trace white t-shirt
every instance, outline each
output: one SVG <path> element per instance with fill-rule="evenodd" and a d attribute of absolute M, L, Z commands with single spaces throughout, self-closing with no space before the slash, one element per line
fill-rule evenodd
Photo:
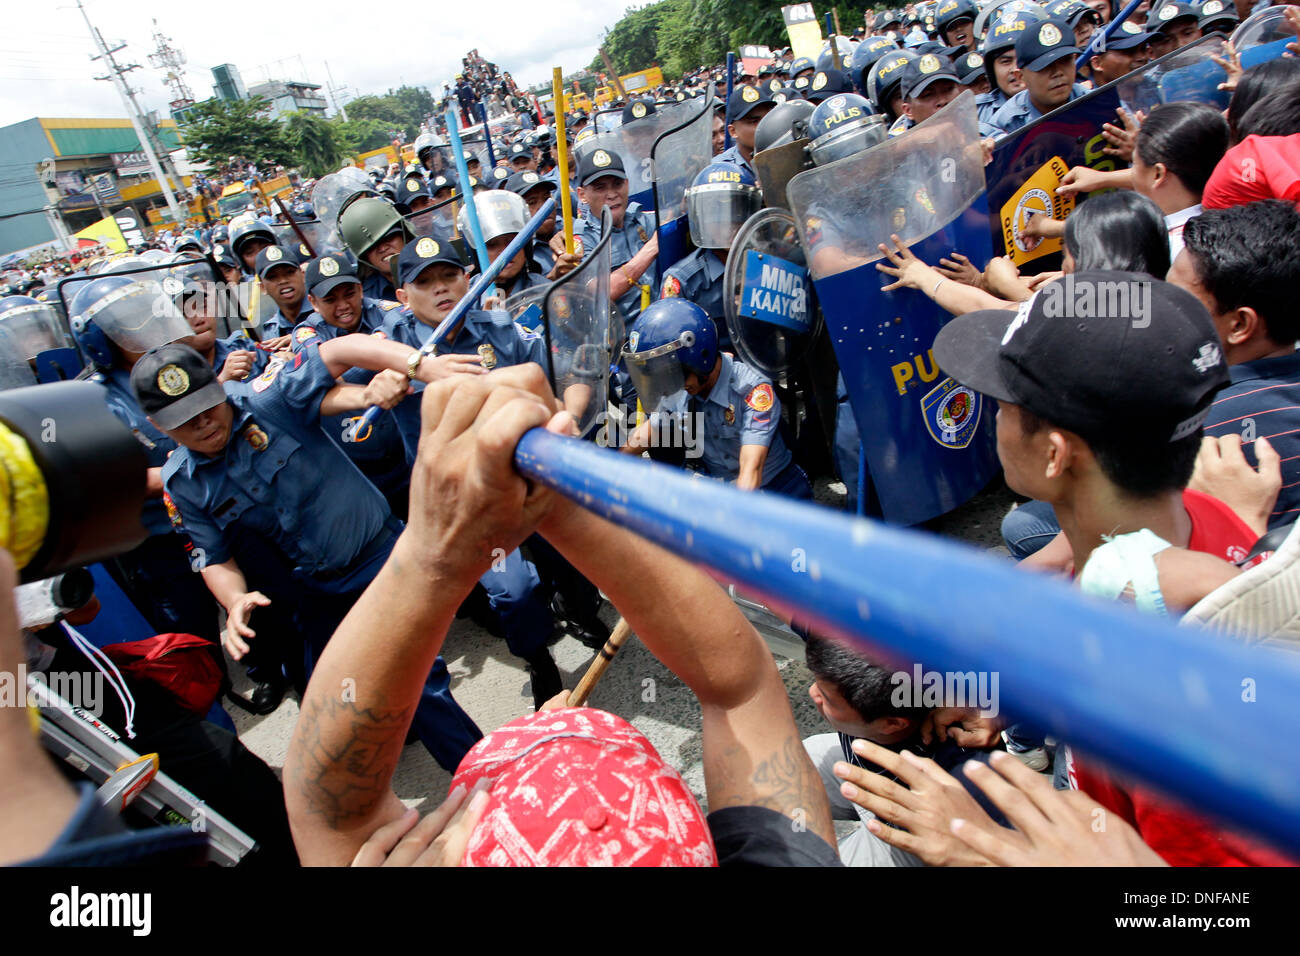
<path fill-rule="evenodd" d="M 1165 222 L 1169 233 L 1170 259 L 1171 264 L 1182 250 L 1184 246 L 1182 235 L 1186 222 L 1202 213 L 1203 207 L 1199 203 L 1165 216 Z"/>

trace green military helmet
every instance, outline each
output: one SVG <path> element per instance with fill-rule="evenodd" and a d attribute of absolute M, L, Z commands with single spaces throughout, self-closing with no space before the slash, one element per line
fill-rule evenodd
<path fill-rule="evenodd" d="M 339 231 L 346 246 L 359 260 L 364 261 L 368 251 L 393 232 L 400 230 L 408 241 L 416 237 L 400 213 L 390 204 L 381 198 L 370 196 L 361 196 L 345 206 L 338 216 Z"/>

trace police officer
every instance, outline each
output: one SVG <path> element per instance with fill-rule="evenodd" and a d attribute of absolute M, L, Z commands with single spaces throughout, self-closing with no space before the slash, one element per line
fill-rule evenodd
<path fill-rule="evenodd" d="M 1015 47 L 1017 38 L 1031 27 L 1045 19 L 1039 14 L 1027 9 L 1016 13 L 995 17 L 984 37 L 981 49 L 990 83 L 990 91 L 975 98 L 979 120 L 992 124 L 994 115 L 1010 98 L 1024 89 L 1023 74 L 1017 62 Z"/>
<path fill-rule="evenodd" d="M 1152 35 L 1127 19 L 1107 38 L 1103 47 L 1088 58 L 1093 86 L 1098 87 L 1141 70 L 1150 61 L 1150 43 Z M 1135 116 L 1139 110 L 1148 110 L 1159 102 L 1159 92 L 1154 81 L 1144 75 L 1140 74 L 1134 78 L 1118 84 L 1117 89 L 1122 107 Z"/>
<path fill-rule="evenodd" d="M 989 92 L 991 88 L 990 82 L 986 73 L 983 55 L 977 52 L 968 52 L 963 54 L 958 54 L 953 61 L 958 80 L 963 89 L 968 90 L 977 98 Z"/>
<path fill-rule="evenodd" d="M 654 431 L 676 418 L 697 442 L 703 473 L 736 484 L 741 490 L 761 489 L 810 500 L 813 493 L 805 473 L 794 461 L 780 433 L 780 403 L 768 378 L 720 350 L 715 325 L 700 306 L 675 297 L 655 302 L 647 308 L 630 333 L 624 357 L 650 418 L 633 432 L 623 450 L 637 455 L 651 446 Z"/>
<path fill-rule="evenodd" d="M 758 122 L 775 107 L 769 91 L 747 86 L 734 89 L 728 103 L 729 131 L 733 140 L 733 146 L 718 155 L 714 161 L 733 163 L 747 170 L 753 176 L 754 170 L 751 163 L 754 152 L 754 138 Z"/>
<path fill-rule="evenodd" d="M 530 217 L 526 203 L 520 195 L 510 190 L 495 190 L 473 196 L 476 211 L 489 262 L 494 262 L 523 229 Z M 544 287 L 549 283 L 526 249 L 521 249 L 496 277 L 495 284 L 504 296 L 508 297 L 529 288 Z M 461 234 L 469 234 L 468 209 L 462 209 L 458 215 Z"/>
<path fill-rule="evenodd" d="M 1075 61 L 1082 51 L 1073 44 L 1073 31 L 1062 21 L 1049 20 L 1029 26 L 1015 40 L 1015 53 L 1026 88 L 1013 96 L 997 110 L 990 123 L 1007 135 L 1088 92 L 1087 88 L 1075 82 Z"/>
<path fill-rule="evenodd" d="M 509 149 L 507 157 L 512 172 L 536 171 L 538 164 L 532 148 L 522 142 L 516 142 Z"/>
<path fill-rule="evenodd" d="M 908 51 L 899 50 L 888 53 L 876 61 L 867 73 L 867 97 L 875 107 L 875 111 L 892 123 L 902 116 L 902 85 L 903 68 L 918 56 Z"/>
<path fill-rule="evenodd" d="M 762 206 L 762 198 L 754 176 L 735 164 L 714 162 L 701 171 L 685 194 L 685 205 L 691 237 L 696 249 L 666 270 L 660 291 L 660 298 L 679 297 L 699 305 L 715 323 L 722 350 L 730 351 L 732 347 L 725 320 L 724 297 L 725 292 L 724 271 L 731 244 L 743 223 Z"/>
<path fill-rule="evenodd" d="M 229 383 L 225 392 L 205 360 L 188 346 L 166 346 L 152 351 L 133 368 L 131 386 L 151 421 L 181 446 L 165 463 L 162 480 L 177 517 L 196 545 L 196 562 L 209 589 L 228 611 L 225 647 L 238 660 L 260 636 L 249 623 L 255 609 L 281 602 L 293 606 L 303 639 L 307 677 L 334 630 L 387 559 L 402 527 L 381 496 L 320 429 L 320 415 L 375 402 L 390 404 L 406 391 L 405 374 L 378 378 L 368 388 L 335 391 L 335 378 L 355 364 L 405 369 L 410 348 L 364 336 L 350 336 L 321 344 L 309 343 L 288 363 L 274 363 L 251 384 Z M 429 676 L 413 723 L 426 746 L 442 766 L 451 770 L 482 734 L 451 696 L 445 664 L 438 660 Z M 243 528 L 255 532 L 293 566 L 294 588 L 270 596 L 250 587 L 230 547 Z M 413 368 L 415 376 L 429 382 L 439 373 L 427 359 Z"/>
<path fill-rule="evenodd" d="M 268 225 L 250 215 L 238 217 L 232 224 L 230 230 L 230 248 L 239 263 L 244 274 L 251 277 L 256 274 L 255 265 L 258 253 L 267 247 L 276 244 L 276 237 Z"/>
<path fill-rule="evenodd" d="M 260 250 L 255 263 L 256 274 L 264 292 L 276 303 L 277 311 L 263 326 L 265 333 L 274 337 L 285 336 L 313 310 L 308 301 L 298 255 L 294 250 L 273 245 Z"/>
<path fill-rule="evenodd" d="M 392 264 L 405 245 L 414 235 L 408 224 L 394 207 L 378 197 L 363 196 L 349 203 L 339 214 L 338 225 L 343 241 L 359 262 L 367 266 L 363 282 L 364 293 L 368 298 L 392 300 L 396 298 Z"/>
<path fill-rule="evenodd" d="M 654 289 L 658 284 L 657 266 L 658 240 L 654 216 L 641 210 L 637 203 L 628 203 L 629 187 L 622 159 L 617 152 L 598 148 L 583 154 L 578 165 L 579 198 L 590 210 L 577 225 L 576 232 L 582 243 L 584 257 L 591 254 L 601 240 L 601 222 L 604 208 L 610 209 L 613 234 L 610 248 L 611 262 L 610 295 L 617 303 L 628 325 L 641 313 L 642 284 Z M 557 244 L 558 236 L 552 238 L 552 250 Z"/>
<path fill-rule="evenodd" d="M 534 171 L 526 171 L 513 174 L 504 188 L 522 197 L 527 207 L 529 219 L 536 214 L 541 207 L 559 188 L 552 180 L 542 177 Z M 558 203 L 556 208 L 539 227 L 531 244 L 530 256 L 541 274 L 549 277 L 555 265 L 555 253 L 550 246 L 550 240 L 557 235 L 560 210 Z"/>
<path fill-rule="evenodd" d="M 950 46 L 961 46 L 970 51 L 974 51 L 976 47 L 976 40 L 974 32 L 974 21 L 977 11 L 971 0 L 940 0 L 935 13 L 934 22 L 937 33 L 944 43 Z"/>
<path fill-rule="evenodd" d="M 175 532 L 163 499 L 162 467 L 178 444 L 149 421 L 130 387 L 130 372 L 143 353 L 153 347 L 187 338 L 192 330 L 157 280 L 136 276 L 106 274 L 80 286 L 69 305 L 70 323 L 74 338 L 94 370 L 89 380 L 103 387 L 106 406 L 138 438 L 147 458 L 146 498 L 140 519 L 149 536 L 140 546 L 105 563 L 106 568 L 157 633 L 191 633 L 215 643 L 219 640 L 217 606 L 192 568 L 188 538 Z"/>
<path fill-rule="evenodd" d="M 1192 5 L 1175 0 L 1151 4 L 1145 29 L 1154 36 L 1151 42 L 1151 56 L 1157 58 L 1196 41 L 1202 35 L 1198 12 Z"/>
<path fill-rule="evenodd" d="M 183 313 L 193 334 L 182 341 L 200 353 L 217 372 L 219 382 L 241 381 L 261 373 L 270 361 L 270 353 L 253 342 L 241 329 L 223 338 L 217 336 L 217 311 L 218 297 L 209 266 L 201 261 L 190 265 L 177 266 L 163 282 L 165 288 L 171 285 L 174 300 Z"/>
<path fill-rule="evenodd" d="M 829 69 L 816 71 L 804 97 L 810 102 L 817 104 L 834 95 L 853 91 L 853 86 L 848 76 L 844 71 L 828 68 Z M 780 105 L 776 98 L 777 94 L 773 93 L 773 105 Z"/>
<path fill-rule="evenodd" d="M 448 164 L 445 152 L 446 148 L 442 138 L 436 134 L 427 132 L 418 135 L 413 145 L 419 163 L 431 178 L 447 169 Z"/>
<path fill-rule="evenodd" d="M 535 703 L 539 706 L 562 689 L 558 672 L 547 648 L 554 621 L 542 592 L 537 569 L 516 549 L 507 555 L 479 581 L 487 591 L 491 605 L 500 616 L 510 651 L 525 660 L 532 685 Z M 406 308 L 389 314 L 383 329 L 392 340 L 419 348 L 447 314 L 468 292 L 468 279 L 462 259 L 450 243 L 431 237 L 422 237 L 406 247 L 398 260 L 399 299 Z M 489 368 L 534 362 L 546 368 L 543 338 L 511 322 L 503 311 L 470 310 L 434 351 L 440 360 Z M 398 417 L 411 448 L 411 415 L 404 402 Z M 418 412 L 414 437 L 418 441 Z"/>
<path fill-rule="evenodd" d="M 928 118 L 955 99 L 962 91 L 957 73 L 949 60 L 931 52 L 904 65 L 901 86 L 903 93 L 903 115 L 889 128 L 890 137 L 900 135 Z M 996 138 L 1001 132 L 989 124 L 980 122 L 979 133 L 982 138 Z"/>
<path fill-rule="evenodd" d="M 342 255 L 325 255 L 307 264 L 305 281 L 312 310 L 290 334 L 291 349 L 296 353 L 312 340 L 327 341 L 351 333 L 380 334 L 387 314 L 400 308 L 399 302 L 368 299 L 363 296 L 361 281 L 349 260 Z M 384 495 L 395 515 L 404 519 L 409 505 L 410 462 L 394 413 L 385 410 L 371 426 L 362 426 L 360 415 L 347 411 L 322 418 L 322 428 L 361 471 Z M 368 369 L 354 368 L 343 374 L 342 382 L 362 386 L 368 385 L 377 373 Z"/>

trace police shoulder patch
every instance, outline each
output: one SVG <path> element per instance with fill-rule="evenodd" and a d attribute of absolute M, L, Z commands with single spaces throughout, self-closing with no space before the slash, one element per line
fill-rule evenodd
<path fill-rule="evenodd" d="M 767 412 L 773 407 L 774 397 L 772 386 L 768 383 L 762 383 L 751 390 L 745 400 L 746 404 L 756 412 Z"/>
<path fill-rule="evenodd" d="M 182 528 L 183 524 L 183 519 L 178 509 L 170 495 L 164 491 L 163 498 L 164 504 L 170 521 L 173 526 L 178 529 Z"/>
<path fill-rule="evenodd" d="M 661 289 L 661 298 L 681 297 L 682 287 L 680 281 L 674 276 L 669 275 L 665 277 Z"/>
<path fill-rule="evenodd" d="M 273 382 L 278 374 L 284 363 L 277 361 L 273 361 L 266 369 L 252 384 L 253 391 L 259 393 L 264 392 Z"/>
<path fill-rule="evenodd" d="M 400 308 L 400 303 L 395 301 L 385 300 L 380 300 L 379 303 L 380 308 L 385 311 L 391 311 Z"/>
<path fill-rule="evenodd" d="M 317 330 L 308 324 L 297 328 L 294 332 L 294 340 L 298 345 L 318 336 Z"/>

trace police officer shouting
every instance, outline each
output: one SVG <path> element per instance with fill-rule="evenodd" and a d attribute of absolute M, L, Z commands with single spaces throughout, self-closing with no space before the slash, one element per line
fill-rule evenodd
<path fill-rule="evenodd" d="M 395 279 L 392 264 L 407 242 L 415 236 L 404 219 L 392 205 L 377 197 L 364 196 L 350 202 L 339 215 L 338 224 L 343 241 L 360 262 L 369 267 L 363 282 L 364 293 L 368 298 L 391 300 L 395 298 Z"/>
<path fill-rule="evenodd" d="M 312 308 L 307 299 L 299 257 L 293 250 L 274 245 L 261 249 L 257 256 L 255 267 L 257 276 L 264 290 L 276 303 L 278 310 L 274 316 L 264 324 L 264 329 L 276 337 L 287 335 L 294 327 L 311 313 Z"/>

